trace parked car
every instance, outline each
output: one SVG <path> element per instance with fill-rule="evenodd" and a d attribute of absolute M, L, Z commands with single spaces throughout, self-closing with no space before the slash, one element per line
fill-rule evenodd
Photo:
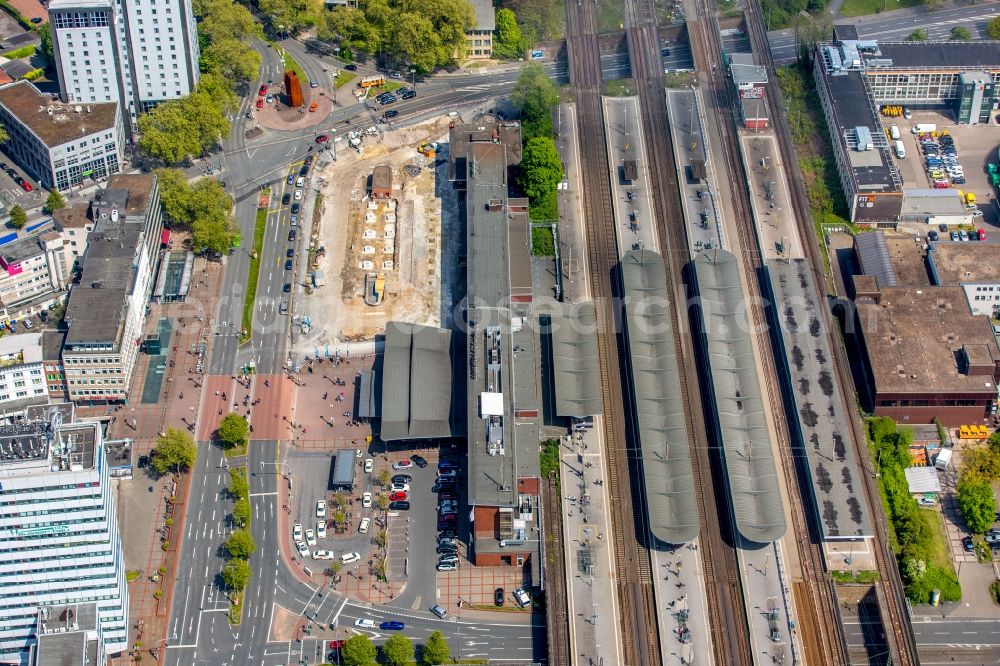
<path fill-rule="evenodd" d="M 918 500 L 918 505 L 926 507 L 935 507 L 937 503 L 934 499 L 930 498 L 923 497 Z"/>
<path fill-rule="evenodd" d="M 413 463 L 409 460 L 401 460 L 393 463 L 392 468 L 397 471 L 402 470 L 410 469 L 413 467 Z"/>
<path fill-rule="evenodd" d="M 317 543 L 315 533 L 313 529 L 308 529 L 305 533 L 306 544 L 310 546 L 315 546 Z"/>
<path fill-rule="evenodd" d="M 335 553 L 331 551 L 327 550 L 315 550 L 312 556 L 314 560 L 331 560 L 335 559 Z"/>
<path fill-rule="evenodd" d="M 408 497 L 407 493 L 402 491 L 398 492 L 394 492 L 390 493 L 389 497 L 390 501 L 407 501 Z"/>
<path fill-rule="evenodd" d="M 296 547 L 300 557 L 305 558 L 309 557 L 310 553 L 308 546 L 304 542 L 300 541 L 296 543 Z"/>
<path fill-rule="evenodd" d="M 928 232 L 927 236 L 929 240 L 933 241 L 937 241 L 939 238 L 938 233 L 932 230 Z"/>
<path fill-rule="evenodd" d="M 346 553 L 341 556 L 341 564 L 346 565 L 351 564 L 357 562 L 361 559 L 360 555 L 356 552 L 349 552 L 351 553 Z"/>
<path fill-rule="evenodd" d="M 454 571 L 458 569 L 457 563 L 451 562 L 439 562 L 436 567 L 437 571 L 442 572 L 450 571 Z"/>
<path fill-rule="evenodd" d="M 437 541 L 438 545 L 450 545 L 457 546 L 457 542 L 454 537 L 439 535 L 438 539 Z"/>
<path fill-rule="evenodd" d="M 259 89 L 258 95 L 260 96 L 264 96 L 267 94 L 268 88 L 267 84 L 262 84 Z"/>
<path fill-rule="evenodd" d="M 293 198 L 298 201 L 302 200 L 303 194 L 303 193 L 301 189 L 296 189 L 294 193 Z"/>
<path fill-rule="evenodd" d="M 405 474 L 398 474 L 391 477 L 392 483 L 398 483 L 407 484 L 412 481 L 412 476 Z"/>
<path fill-rule="evenodd" d="M 444 619 L 448 614 L 444 608 L 439 605 L 435 605 L 430 608 L 430 611 L 440 619 Z"/>
<path fill-rule="evenodd" d="M 406 511 L 410 509 L 410 501 L 394 501 L 389 503 L 389 510 L 396 511 Z"/>
<path fill-rule="evenodd" d="M 454 490 L 455 486 L 454 482 L 441 482 L 435 483 L 432 487 L 432 492 L 437 493 L 449 491 Z"/>
<path fill-rule="evenodd" d="M 326 518 L 326 502 L 323 500 L 319 500 L 316 505 L 316 518 Z"/>
<path fill-rule="evenodd" d="M 285 193 L 284 193 L 281 200 L 282 204 L 283 205 L 287 205 L 290 203 L 291 199 L 291 193 L 287 192 Z"/>
<path fill-rule="evenodd" d="M 373 466 L 374 462 L 372 458 L 367 458 L 364 463 L 364 472 L 369 473 L 373 472 Z"/>
<path fill-rule="evenodd" d="M 504 599 L 505 595 L 504 590 L 501 586 L 500 588 L 496 588 L 495 593 L 494 602 L 497 607 L 502 607 L 504 604 Z"/>
<path fill-rule="evenodd" d="M 965 552 L 970 552 L 970 553 L 974 551 L 974 545 L 973 536 L 969 535 L 962 538 L 962 542 Z"/>
<path fill-rule="evenodd" d="M 400 113 L 396 110 L 392 109 L 393 110 L 388 110 L 384 112 L 383 116 L 385 119 L 389 119 L 397 117 Z"/>
<path fill-rule="evenodd" d="M 293 214 L 297 214 L 299 213 L 301 208 L 301 204 L 299 203 L 293 203 L 291 207 L 291 213 Z"/>
<path fill-rule="evenodd" d="M 291 284 L 286 282 L 283 286 L 283 292 L 286 293 L 290 293 L 291 289 Z"/>
<path fill-rule="evenodd" d="M 445 507 L 439 507 L 439 515 L 443 517 L 445 516 L 456 515 L 458 511 L 457 507 L 451 506 L 447 506 Z"/>
<path fill-rule="evenodd" d="M 981 228 L 978 231 L 978 240 L 982 241 L 986 241 L 987 239 L 987 234 L 985 230 Z"/>
<path fill-rule="evenodd" d="M 355 621 L 355 627 L 366 629 L 373 629 L 377 626 L 374 620 L 369 618 L 362 618 Z"/>
<path fill-rule="evenodd" d="M 358 66 L 352 63 L 351 63 L 344 65 L 344 69 L 348 71 L 356 71 Z"/>
<path fill-rule="evenodd" d="M 393 483 L 390 489 L 391 492 L 409 492 L 410 488 L 409 484 L 405 483 Z"/>
<path fill-rule="evenodd" d="M 362 496 L 362 508 L 371 508 L 373 504 L 373 497 L 371 492 L 365 492 Z"/>
<path fill-rule="evenodd" d="M 529 596 L 523 588 L 519 588 L 514 590 L 513 594 L 516 601 L 520 607 L 524 608 L 530 605 L 531 601 Z"/>
<path fill-rule="evenodd" d="M 301 541 L 303 537 L 303 529 L 301 523 L 295 523 L 293 526 L 293 541 Z"/>
<path fill-rule="evenodd" d="M 457 470 L 459 466 L 454 462 L 446 460 L 443 460 L 438 462 L 438 468 L 439 472 L 450 470 Z"/>
<path fill-rule="evenodd" d="M 294 257 L 295 249 L 292 247 L 290 247 L 286 249 L 286 257 L 288 258 L 292 258 Z"/>
<path fill-rule="evenodd" d="M 411 455 L 411 461 L 415 464 L 421 469 L 427 467 L 428 463 L 426 459 L 419 455 Z"/>
<path fill-rule="evenodd" d="M 370 527 L 371 519 L 366 517 L 361 520 L 359 524 L 358 531 L 359 533 L 364 534 L 368 532 Z"/>
<path fill-rule="evenodd" d="M 292 270 L 293 264 L 293 263 L 292 259 L 287 259 L 284 265 L 284 269 L 287 270 Z"/>
<path fill-rule="evenodd" d="M 457 539 L 457 533 L 455 529 L 451 526 L 439 527 L 439 539 Z"/>
<path fill-rule="evenodd" d="M 441 554 L 457 554 L 457 546 L 451 545 L 439 545 L 436 549 L 436 553 Z"/>
<path fill-rule="evenodd" d="M 439 500 L 457 500 L 458 498 L 457 494 L 450 489 L 448 490 L 443 490 L 438 493 Z"/>
<path fill-rule="evenodd" d="M 316 144 L 322 144 L 328 142 L 329 138 L 327 134 L 320 134 L 322 135 L 318 135 L 315 139 Z"/>
<path fill-rule="evenodd" d="M 326 538 L 326 522 L 322 520 L 317 522 L 316 533 L 317 538 Z"/>
<path fill-rule="evenodd" d="M 966 231 L 964 230 L 960 230 L 959 233 L 959 237 L 961 241 L 967 241 L 968 239 L 968 235 Z"/>
<path fill-rule="evenodd" d="M 439 562 L 444 563 L 457 563 L 459 560 L 459 556 L 456 554 L 444 554 L 439 557 Z"/>

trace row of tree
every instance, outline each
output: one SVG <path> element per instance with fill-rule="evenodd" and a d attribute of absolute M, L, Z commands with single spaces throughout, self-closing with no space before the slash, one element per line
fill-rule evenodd
<path fill-rule="evenodd" d="M 949 564 L 935 561 L 936 544 L 941 538 L 936 513 L 932 521 L 927 520 L 930 509 L 922 510 L 910 491 L 904 471 L 913 464 L 909 449 L 913 435 L 909 428 L 898 429 L 892 418 L 874 417 L 867 422 L 872 459 L 878 463 L 878 480 L 890 525 L 890 545 L 898 559 L 907 597 L 915 603 L 930 603 L 932 590 L 940 590 L 942 601 L 958 601 L 961 597 L 961 591 L 956 574 Z"/>
<path fill-rule="evenodd" d="M 357 634 L 348 639 L 340 650 L 339 659 L 344 666 L 371 666 L 376 660 L 378 650 L 367 635 Z M 411 639 L 404 635 L 398 634 L 388 639 L 382 646 L 382 662 L 390 666 L 409 666 L 414 663 L 415 649 Z M 439 631 L 433 631 L 422 646 L 420 663 L 426 666 L 433 666 L 451 661 L 450 650 L 444 637 Z"/>
<path fill-rule="evenodd" d="M 191 231 L 193 246 L 198 250 L 223 253 L 230 249 L 238 235 L 238 228 L 232 213 L 233 201 L 217 180 L 207 178 L 189 183 L 182 169 L 156 169 L 163 211 L 172 229 Z"/>
<path fill-rule="evenodd" d="M 521 190 L 530 199 L 530 216 L 533 221 L 555 220 L 558 216 L 556 188 L 563 177 L 563 166 L 553 139 L 552 111 L 559 101 L 559 91 L 538 63 L 530 63 L 523 68 L 510 98 L 520 113 L 523 145 L 518 184 Z"/>
<path fill-rule="evenodd" d="M 249 485 L 244 466 L 230 469 L 230 485 L 227 493 L 234 502 L 233 523 L 241 528 L 230 534 L 223 547 L 229 558 L 221 571 L 221 578 L 226 587 L 239 594 L 245 589 L 252 576 L 252 571 L 248 562 L 251 555 L 256 551 L 257 547 L 249 529 Z M 246 515 L 237 516 L 237 508 L 241 502 L 245 503 Z"/>
<path fill-rule="evenodd" d="M 196 0 L 193 5 L 195 14 L 198 19 L 198 33 L 200 45 L 200 68 L 202 72 L 219 75 L 244 94 L 248 91 L 248 83 L 256 81 L 263 57 L 252 48 L 253 40 L 263 36 L 261 26 L 246 7 L 231 0 Z"/>

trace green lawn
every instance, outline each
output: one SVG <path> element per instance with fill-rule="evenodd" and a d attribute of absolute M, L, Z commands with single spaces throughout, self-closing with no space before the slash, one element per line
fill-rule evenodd
<path fill-rule="evenodd" d="M 605 94 L 612 97 L 631 96 L 636 94 L 633 87 L 633 79 L 615 79 L 605 82 Z"/>
<path fill-rule="evenodd" d="M 840 14 L 845 17 L 853 17 L 874 14 L 883 11 L 888 11 L 903 8 L 919 6 L 924 4 L 923 0 L 844 0 L 840 10 Z"/>
<path fill-rule="evenodd" d="M 242 322 L 241 343 L 252 338 L 252 322 L 256 291 L 259 277 L 260 261 L 268 212 L 268 209 L 258 209 L 256 217 L 253 244 L 244 302 Z"/>
<path fill-rule="evenodd" d="M 624 21 L 624 7 L 623 3 L 610 0 L 597 0 L 598 9 L 597 26 L 597 30 L 602 33 L 607 32 L 619 31 Z"/>
<path fill-rule="evenodd" d="M 554 256 L 554 241 L 552 231 L 549 227 L 534 227 L 532 230 L 532 254 L 535 256 Z"/>
<path fill-rule="evenodd" d="M 336 90 L 338 90 L 352 81 L 356 78 L 356 74 L 352 72 L 344 70 L 340 70 L 334 80 L 334 86 Z"/>
<path fill-rule="evenodd" d="M 295 72 L 299 80 L 303 87 L 308 86 L 309 78 L 301 67 L 289 52 L 282 50 L 283 65 L 286 71 L 290 69 Z"/>

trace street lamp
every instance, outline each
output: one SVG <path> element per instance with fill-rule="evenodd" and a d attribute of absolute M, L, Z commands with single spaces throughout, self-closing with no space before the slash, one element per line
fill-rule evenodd
<path fill-rule="evenodd" d="M 413 87 L 414 93 L 415 91 L 415 79 L 416 69 L 414 68 L 410 68 L 411 78 L 411 83 Z"/>

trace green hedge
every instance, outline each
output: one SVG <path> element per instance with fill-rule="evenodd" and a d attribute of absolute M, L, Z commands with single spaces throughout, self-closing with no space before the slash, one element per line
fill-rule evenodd
<path fill-rule="evenodd" d="M 7 53 L 3 54 L 3 57 L 9 60 L 19 59 L 33 55 L 36 51 L 36 45 L 29 45 L 27 46 L 13 50 Z"/>
<path fill-rule="evenodd" d="M 29 31 L 32 31 L 37 27 L 22 16 L 20 12 L 15 7 L 5 0 L 0 0 L 0 8 L 14 18 L 20 26 Z"/>

